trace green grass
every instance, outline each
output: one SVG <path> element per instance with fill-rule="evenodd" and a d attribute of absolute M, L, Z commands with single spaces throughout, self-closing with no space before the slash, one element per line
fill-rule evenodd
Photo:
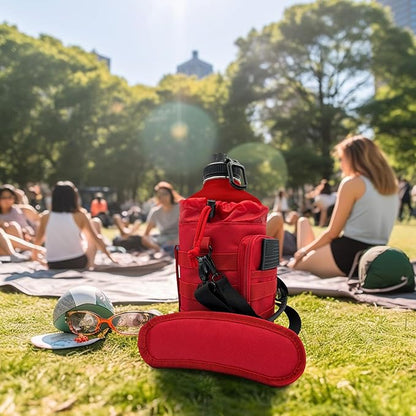
<path fill-rule="evenodd" d="M 402 223 L 398 223 L 394 226 L 392 234 L 389 243 L 391 246 L 400 248 L 408 255 L 411 260 L 416 260 L 416 219 L 412 218 L 410 222 L 403 221 Z"/>
<path fill-rule="evenodd" d="M 291 297 L 289 303 L 297 309 L 304 321 L 300 336 L 307 352 L 307 364 L 304 374 L 293 384 L 285 388 L 273 388 L 243 379 L 208 372 L 187 370 L 153 369 L 143 362 L 138 352 L 136 339 L 110 334 L 106 339 L 88 347 L 54 352 L 35 348 L 30 342 L 31 336 L 54 331 L 51 315 L 57 299 L 31 297 L 21 294 L 0 292 L 0 415 L 149 415 L 260 415 L 279 415 L 302 416 L 340 415 L 410 416 L 416 414 L 416 345 L 415 341 L 416 315 L 414 311 L 391 310 L 329 298 L 323 299 L 307 294 Z M 393 245 L 405 249 L 410 258 L 416 258 L 416 222 L 396 225 L 392 238 Z M 177 311 L 177 304 L 144 305 L 142 309 L 157 308 L 165 313 Z M 137 310 L 137 306 L 126 305 L 116 310 Z M 285 319 L 281 317 L 277 322 L 286 325 Z"/>

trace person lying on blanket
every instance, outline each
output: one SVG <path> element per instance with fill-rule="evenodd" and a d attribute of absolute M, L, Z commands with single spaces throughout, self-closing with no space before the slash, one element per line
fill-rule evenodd
<path fill-rule="evenodd" d="M 41 216 L 40 224 L 36 234 L 35 242 L 39 245 L 45 242 L 46 252 L 46 258 L 50 269 L 81 269 L 94 266 L 94 259 L 98 248 L 109 257 L 110 261 L 116 262 L 108 251 L 101 235 L 100 230 L 100 220 L 96 218 L 91 220 L 85 211 L 80 206 L 79 197 L 77 189 L 71 181 L 59 181 L 55 186 L 52 193 L 52 205 L 51 212 L 44 212 Z"/>
<path fill-rule="evenodd" d="M 322 277 L 347 276 L 352 266 L 356 253 L 372 246 L 387 244 L 398 212 L 399 201 L 398 196 L 398 184 L 394 173 L 382 152 L 373 141 L 361 136 L 354 136 L 344 140 L 335 147 L 334 154 L 339 160 L 343 178 L 338 190 L 337 198 L 329 226 L 319 237 L 315 238 L 309 219 L 301 217 L 298 221 L 297 232 L 297 240 L 298 248 L 288 266 L 298 270 L 305 270 Z"/>

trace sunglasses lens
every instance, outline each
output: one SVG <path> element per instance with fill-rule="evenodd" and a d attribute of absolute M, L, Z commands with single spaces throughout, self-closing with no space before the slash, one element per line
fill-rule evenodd
<path fill-rule="evenodd" d="M 77 312 L 70 315 L 69 320 L 70 327 L 72 331 L 78 334 L 82 334 L 86 335 L 95 333 L 97 328 L 98 322 L 97 318 L 93 315 L 85 312 Z"/>
<path fill-rule="evenodd" d="M 137 335 L 142 325 L 143 325 L 156 315 L 150 313 L 144 312 L 125 312 L 116 315 L 113 317 L 112 322 L 118 333 L 125 335 Z"/>

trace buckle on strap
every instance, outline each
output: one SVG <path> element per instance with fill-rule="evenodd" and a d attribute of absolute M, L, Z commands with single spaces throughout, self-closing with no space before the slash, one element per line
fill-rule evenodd
<path fill-rule="evenodd" d="M 227 158 L 226 163 L 229 180 L 229 182 L 234 188 L 238 190 L 244 190 L 247 186 L 247 181 L 244 166 L 240 164 L 237 160 L 232 160 L 234 159 Z"/>
<path fill-rule="evenodd" d="M 209 253 L 203 256 L 197 256 L 198 266 L 198 270 L 199 276 L 202 282 L 213 281 L 219 274 L 213 261 L 212 256 L 211 258 L 212 247 L 209 247 Z"/>

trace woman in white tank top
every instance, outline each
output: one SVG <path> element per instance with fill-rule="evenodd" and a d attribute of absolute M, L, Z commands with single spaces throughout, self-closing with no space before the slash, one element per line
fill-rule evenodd
<path fill-rule="evenodd" d="M 71 181 L 60 181 L 55 186 L 52 193 L 52 207 L 51 212 L 46 212 L 42 214 L 39 227 L 36 236 L 36 243 L 41 244 L 45 241 L 46 252 L 46 256 L 49 268 L 54 269 L 81 268 L 93 267 L 95 255 L 98 248 L 102 251 L 113 261 L 112 255 L 108 252 L 101 235 L 97 232 L 88 216 L 80 207 L 78 191 Z"/>
<path fill-rule="evenodd" d="M 371 246 L 387 244 L 398 212 L 398 193 L 397 181 L 392 169 L 381 151 L 373 141 L 361 136 L 355 136 L 344 140 L 335 147 L 335 153 L 339 160 L 344 178 L 340 184 L 334 209 L 329 226 L 319 237 L 315 238 L 311 225 L 306 218 L 300 218 L 298 224 L 298 249 L 288 266 L 300 270 L 306 270 L 322 277 L 346 276 L 353 264 L 356 253 Z"/>

